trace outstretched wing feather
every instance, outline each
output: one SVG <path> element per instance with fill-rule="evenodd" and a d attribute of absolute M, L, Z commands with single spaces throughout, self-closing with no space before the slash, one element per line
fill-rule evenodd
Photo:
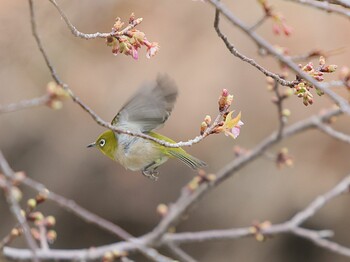
<path fill-rule="evenodd" d="M 138 129 L 142 132 L 148 132 L 161 126 L 168 118 L 174 106 L 178 93 L 177 88 L 173 80 L 166 75 L 159 75 L 157 78 L 156 83 L 146 85 L 140 88 L 136 93 L 122 108 L 112 121 L 112 125 L 120 127 L 126 126 L 130 128 Z"/>

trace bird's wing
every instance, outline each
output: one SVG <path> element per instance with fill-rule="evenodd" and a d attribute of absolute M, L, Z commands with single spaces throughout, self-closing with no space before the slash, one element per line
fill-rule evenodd
<path fill-rule="evenodd" d="M 151 84 L 146 85 L 140 88 L 134 95 L 122 108 L 112 121 L 112 125 L 119 127 L 129 128 L 143 132 L 148 132 L 161 126 L 169 117 L 177 97 L 178 92 L 177 87 L 172 79 L 171 79 L 166 75 L 158 75 L 156 82 Z"/>

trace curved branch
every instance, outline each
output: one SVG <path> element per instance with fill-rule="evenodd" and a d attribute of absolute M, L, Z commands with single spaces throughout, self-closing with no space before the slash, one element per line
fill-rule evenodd
<path fill-rule="evenodd" d="M 316 124 L 318 129 L 320 130 L 326 134 L 342 142 L 344 142 L 350 144 L 350 136 L 341 132 L 338 131 L 334 129 L 330 126 L 324 123 L 320 122 L 319 122 L 317 123 Z"/>
<path fill-rule="evenodd" d="M 218 0 L 208 0 L 207 2 L 214 6 L 222 15 L 226 17 L 229 22 L 240 29 L 249 37 L 260 47 L 264 48 L 267 52 L 275 57 L 284 64 L 296 74 L 301 78 L 312 84 L 312 85 L 321 90 L 331 98 L 341 109 L 345 113 L 350 114 L 350 106 L 348 102 L 342 97 L 330 89 L 328 83 L 321 83 L 317 81 L 309 75 L 300 69 L 298 65 L 294 63 L 292 59 L 280 53 L 269 43 L 264 39 L 254 32 L 250 30 L 248 26 L 246 25 L 240 20 L 223 4 Z"/>

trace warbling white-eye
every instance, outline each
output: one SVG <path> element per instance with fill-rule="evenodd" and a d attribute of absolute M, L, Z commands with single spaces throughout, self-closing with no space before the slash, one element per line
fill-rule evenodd
<path fill-rule="evenodd" d="M 197 169 L 206 165 L 204 162 L 192 156 L 181 148 L 172 148 L 163 146 L 155 142 L 145 139 L 124 134 L 119 134 L 109 130 L 101 134 L 94 143 L 92 143 L 87 147 L 96 147 L 105 155 L 115 161 L 117 161 L 127 169 L 134 171 L 142 171 L 142 174 L 151 179 L 156 180 L 159 173 L 155 170 L 170 158 L 177 158 L 192 169 Z M 135 132 L 143 133 L 158 139 L 172 143 L 176 143 L 169 138 L 151 131 L 163 125 L 168 118 L 172 110 L 178 94 L 177 88 L 174 82 L 166 75 L 161 75 L 157 77 L 156 83 L 143 86 L 124 106 L 110 123 L 118 128 Z"/>

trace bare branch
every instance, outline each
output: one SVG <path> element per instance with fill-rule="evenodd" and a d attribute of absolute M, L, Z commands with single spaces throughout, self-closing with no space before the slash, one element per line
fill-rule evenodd
<path fill-rule="evenodd" d="M 336 13 L 345 17 L 350 18 L 350 10 L 348 10 L 345 8 L 340 7 L 331 5 L 326 1 L 306 0 L 287 0 L 289 1 L 302 4 L 308 6 L 314 7 L 321 10 L 331 13 Z M 348 5 L 349 4 L 344 2 L 343 5 L 345 5 L 348 9 L 349 7 Z"/>
<path fill-rule="evenodd" d="M 133 247 L 140 251 L 149 258 L 155 261 L 173 261 L 160 254 L 155 250 L 147 247 L 135 240 L 133 236 L 123 229 L 117 225 L 93 213 L 82 207 L 72 200 L 66 198 L 60 195 L 48 190 L 45 186 L 27 177 L 22 180 L 22 183 L 26 185 L 39 192 L 44 192 L 48 199 L 56 203 L 64 209 L 83 219 L 83 220 L 87 222 L 95 225 L 106 231 L 111 233 L 117 236 L 126 241 L 134 243 Z"/>
<path fill-rule="evenodd" d="M 24 234 L 27 244 L 30 249 L 29 252 L 33 261 L 39 261 L 37 254 L 38 247 L 33 237 L 32 237 L 30 228 L 25 218 L 21 213 L 21 208 L 18 203 L 13 194 L 11 182 L 14 176 L 14 172 L 10 167 L 3 155 L 2 151 L 0 149 L 0 167 L 2 171 L 6 178 L 5 185 L 6 183 L 5 195 L 11 211 L 14 217 L 19 224 Z"/>
<path fill-rule="evenodd" d="M 178 261 L 185 262 L 195 262 L 197 261 L 184 251 L 178 246 L 172 242 L 169 242 L 167 246 L 170 251 L 180 260 Z"/>
<path fill-rule="evenodd" d="M 342 6 L 346 8 L 350 8 L 350 1 L 348 0 L 325 0 L 328 2 L 332 4 L 338 5 Z"/>
<path fill-rule="evenodd" d="M 325 133 L 326 134 L 340 141 L 350 144 L 350 136 L 348 135 L 333 129 L 331 126 L 321 122 L 317 123 L 316 124 L 318 129 Z"/>
<path fill-rule="evenodd" d="M 321 83 L 317 81 L 305 72 L 300 69 L 297 64 L 295 64 L 291 58 L 279 53 L 273 46 L 264 39 L 258 35 L 254 32 L 250 31 L 248 27 L 240 20 L 223 4 L 218 0 L 208 0 L 207 2 L 211 4 L 227 18 L 232 24 L 240 29 L 256 43 L 259 47 L 263 48 L 270 54 L 277 58 L 281 62 L 283 63 L 300 77 L 310 83 L 317 88 L 321 90 L 326 94 L 337 104 L 338 104 L 342 111 L 350 115 L 350 107 L 348 102 L 342 97 L 336 93 L 332 91 L 327 83 Z"/>
<path fill-rule="evenodd" d="M 225 166 L 216 173 L 217 179 L 211 182 L 201 184 L 195 192 L 189 192 L 186 187 L 184 187 L 181 194 L 175 203 L 170 206 L 167 214 L 152 231 L 152 232 L 145 236 L 146 237 L 155 242 L 161 238 L 167 231 L 171 227 L 176 225 L 191 206 L 199 200 L 212 189 L 228 178 L 232 176 L 243 167 L 257 158 L 261 155 L 268 149 L 274 145 L 282 139 L 286 138 L 311 128 L 315 128 L 315 122 L 320 121 L 325 121 L 333 116 L 341 114 L 341 109 L 330 109 L 325 113 L 313 116 L 304 120 L 298 122 L 285 128 L 280 137 L 278 137 L 278 133 L 275 132 L 266 138 L 253 149 L 237 158 L 233 161 Z"/>
<path fill-rule="evenodd" d="M 266 21 L 269 17 L 268 15 L 264 14 L 255 24 L 250 27 L 250 31 L 254 31 L 255 30 Z"/>
<path fill-rule="evenodd" d="M 285 126 L 286 122 L 286 118 L 283 114 L 283 100 L 287 97 L 283 97 L 280 93 L 279 89 L 279 85 L 277 81 L 275 81 L 273 89 L 276 96 L 276 101 L 274 101 L 276 105 L 278 114 L 279 128 L 278 127 L 277 137 L 279 138 L 282 136 L 283 130 Z"/>
<path fill-rule="evenodd" d="M 259 229 L 259 232 L 265 236 L 287 233 L 293 234 L 310 240 L 322 247 L 339 254 L 350 257 L 350 249 L 323 238 L 333 236 L 332 232 L 328 230 L 316 231 L 300 227 L 305 220 L 310 218 L 327 203 L 336 197 L 348 191 L 350 184 L 350 174 L 332 189 L 324 194 L 319 196 L 313 201 L 303 210 L 299 212 L 289 220 L 283 223 L 272 225 L 266 228 Z M 254 236 L 255 233 L 251 227 L 219 230 L 212 230 L 197 232 L 173 233 L 166 233 L 160 240 L 158 245 L 170 245 L 173 251 L 174 244 L 180 244 L 196 242 L 201 242 L 219 240 L 231 240 L 249 236 Z M 129 242 L 120 242 L 120 243 L 104 246 L 97 247 L 89 251 L 85 249 L 77 250 L 53 250 L 39 251 L 38 256 L 44 259 L 60 259 L 69 260 L 73 258 L 80 259 L 95 259 L 99 257 L 107 251 L 112 250 L 117 250 L 132 251 L 138 248 Z M 28 250 L 15 249 L 7 247 L 3 250 L 6 256 L 18 259 L 27 259 L 31 256 Z M 181 257 L 183 261 L 195 261 L 180 249 L 175 250 Z M 149 244 L 149 237 L 140 237 L 137 243 Z"/>
<path fill-rule="evenodd" d="M 3 113 L 13 112 L 15 111 L 24 110 L 29 108 L 41 106 L 46 104 L 51 100 L 50 95 L 46 94 L 40 97 L 26 100 L 23 100 L 19 102 L 6 105 L 0 105 L 0 114 Z"/>
<path fill-rule="evenodd" d="M 260 71 L 267 76 L 271 77 L 277 81 L 280 85 L 292 87 L 299 81 L 287 81 L 282 78 L 278 75 L 267 70 L 263 67 L 255 62 L 253 59 L 249 58 L 242 54 L 229 42 L 227 38 L 221 31 L 219 27 L 220 15 L 220 13 L 218 9 L 217 9 L 215 13 L 214 27 L 219 37 L 222 39 L 226 46 L 229 51 L 235 56 L 239 58 L 243 61 L 248 63 L 255 67 Z"/>
<path fill-rule="evenodd" d="M 349 190 L 350 180 L 350 175 L 346 176 L 341 182 L 325 194 L 318 197 L 312 202 L 302 211 L 298 213 L 292 218 L 290 223 L 292 226 L 296 226 L 300 225 L 305 221 L 314 215 L 316 211 L 317 211 L 332 199 Z"/>
<path fill-rule="evenodd" d="M 49 0 L 55 7 L 58 11 L 60 15 L 63 19 L 74 36 L 89 40 L 89 39 L 102 38 L 106 38 L 111 36 L 122 35 L 124 34 L 136 26 L 138 24 L 130 24 L 121 31 L 120 32 L 116 32 L 102 33 L 98 32 L 90 34 L 83 33 L 76 29 L 76 28 L 70 21 L 64 12 L 59 6 L 55 0 Z"/>
<path fill-rule="evenodd" d="M 200 142 L 212 132 L 216 126 L 213 124 L 205 131 L 203 135 L 198 136 L 185 142 L 171 143 L 150 136 L 142 133 L 133 132 L 128 130 L 117 128 L 109 123 L 105 121 L 95 113 L 92 109 L 82 102 L 80 98 L 74 94 L 72 90 L 68 86 L 68 85 L 61 81 L 52 64 L 43 46 L 37 30 L 37 26 L 35 20 L 35 14 L 32 0 L 29 0 L 30 12 L 31 17 L 32 33 L 36 41 L 40 51 L 43 56 L 53 78 L 63 89 L 67 91 L 72 100 L 76 103 L 85 111 L 91 116 L 96 123 L 100 125 L 116 132 L 146 139 L 157 143 L 166 147 L 176 148 L 181 147 L 187 146 L 191 146 Z M 226 112 L 222 112 L 218 115 L 217 119 L 222 116 Z"/>
<path fill-rule="evenodd" d="M 319 246 L 329 250 L 335 253 L 345 256 L 350 257 L 350 249 L 324 238 L 320 237 L 314 232 L 311 231 L 307 229 L 301 228 L 296 228 L 293 232 L 294 234 L 299 236 L 310 240 L 315 244 Z"/>

